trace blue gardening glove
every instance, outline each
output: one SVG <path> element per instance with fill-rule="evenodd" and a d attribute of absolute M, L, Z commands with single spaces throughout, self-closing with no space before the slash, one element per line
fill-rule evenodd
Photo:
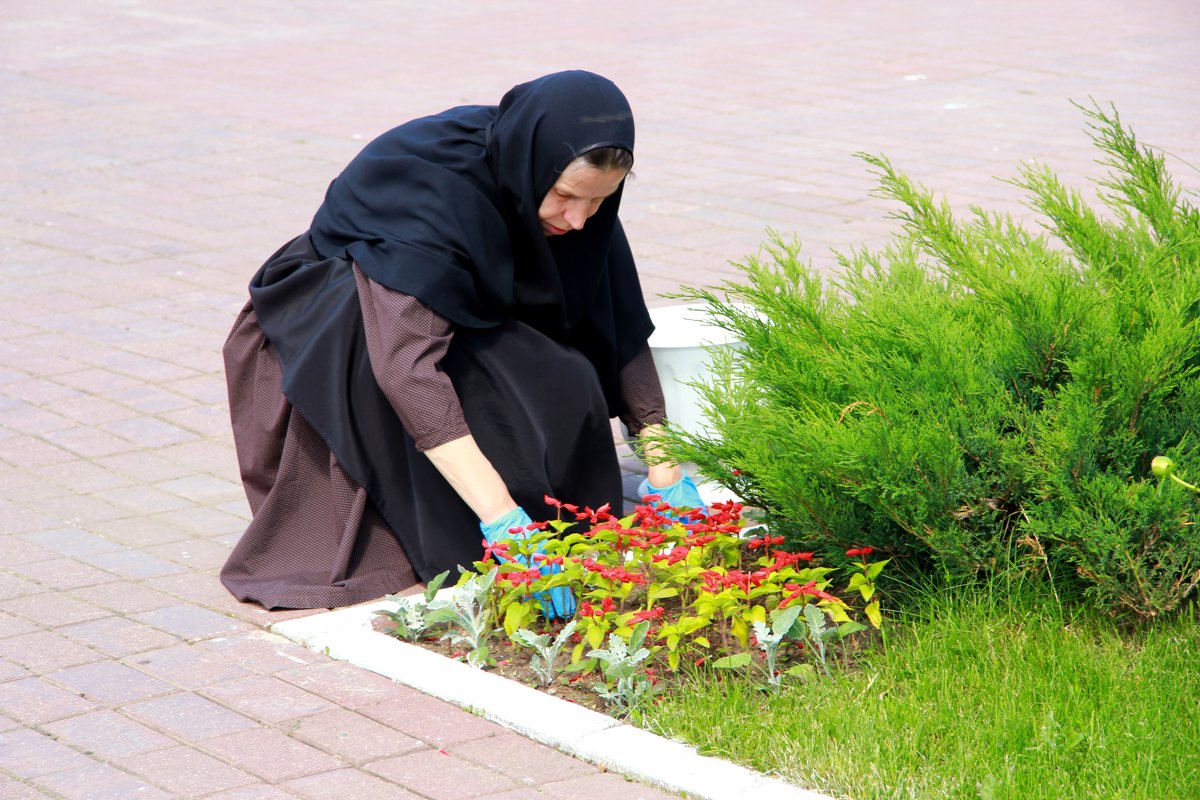
<path fill-rule="evenodd" d="M 680 480 L 666 487 L 660 488 L 651 486 L 647 478 L 642 480 L 638 487 L 638 497 L 654 494 L 661 496 L 662 500 L 674 509 L 698 509 L 707 514 L 707 508 L 692 478 L 685 472 Z M 667 513 L 667 517 L 676 518 L 674 514 Z"/>
<path fill-rule="evenodd" d="M 487 543 L 492 544 L 505 539 L 525 539 L 529 534 L 524 531 L 513 533 L 509 532 L 515 528 L 523 528 L 533 522 L 523 508 L 518 507 L 489 524 L 480 523 L 480 528 Z M 576 601 L 570 589 L 566 587 L 557 587 L 545 592 L 541 592 L 535 595 L 546 619 L 560 618 L 567 619 L 574 616 L 576 608 Z M 544 564 L 539 569 L 543 576 L 557 573 L 561 570 L 560 566 Z M 529 568 L 529 564 L 519 559 L 525 568 Z M 542 552 L 543 548 L 539 542 L 537 551 Z"/>

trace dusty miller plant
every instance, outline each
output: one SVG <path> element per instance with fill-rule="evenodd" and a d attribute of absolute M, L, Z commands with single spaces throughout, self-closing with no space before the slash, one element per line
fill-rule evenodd
<path fill-rule="evenodd" d="M 465 649 L 467 663 L 476 668 L 482 668 L 495 663 L 489 654 L 487 642 L 495 627 L 493 619 L 494 615 L 489 603 L 490 591 L 496 577 L 497 569 L 493 567 L 487 574 L 466 573 L 449 598 L 443 597 L 434 599 L 427 607 L 427 618 L 430 623 L 447 623 L 451 629 L 440 638 Z"/>
<path fill-rule="evenodd" d="M 571 620 L 553 639 L 547 634 L 535 634 L 531 631 L 523 628 L 516 631 L 511 638 L 513 642 L 534 651 L 531 657 L 530 666 L 542 687 L 553 684 L 556 672 L 556 662 L 562 647 L 569 642 L 578 625 L 577 620 Z"/>
<path fill-rule="evenodd" d="M 414 643 L 419 641 L 432 626 L 428 609 L 450 572 L 446 571 L 436 576 L 427 585 L 420 599 L 411 596 L 389 595 L 385 599 L 398 603 L 397 611 L 383 611 L 377 612 L 394 623 L 394 635 Z"/>
<path fill-rule="evenodd" d="M 650 623 L 644 620 L 634 628 L 627 642 L 615 633 L 608 635 L 608 649 L 594 649 L 587 652 L 587 657 L 599 659 L 605 683 L 595 685 L 594 690 L 619 713 L 628 715 L 661 690 L 646 676 L 641 665 L 650 655 L 650 651 L 642 646 Z"/>

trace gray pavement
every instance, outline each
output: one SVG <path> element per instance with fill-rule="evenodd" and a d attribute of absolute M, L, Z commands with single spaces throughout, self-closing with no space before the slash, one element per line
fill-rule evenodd
<path fill-rule="evenodd" d="M 737 275 L 729 264 L 755 251 L 767 226 L 798 237 L 818 268 L 833 268 L 831 249 L 883 243 L 894 225 L 855 151 L 882 153 L 961 209 L 974 202 L 1028 219 L 1010 179 L 1021 161 L 1042 160 L 1073 181 L 1101 175 L 1071 100 L 1113 102 L 1142 139 L 1172 153 L 1171 170 L 1193 190 L 1200 181 L 1200 19 L 1191 0 L 831 2 L 445 2 L 6 0 L 0 17 L 0 798 L 554 798 L 666 796 L 564 756 L 360 669 L 305 651 L 263 630 L 296 612 L 269 614 L 231 600 L 214 576 L 249 516 L 236 474 L 219 350 L 254 270 L 278 245 L 305 228 L 329 181 L 370 137 L 408 118 L 466 102 L 493 103 L 513 84 L 555 69 L 585 67 L 611 76 L 630 96 L 639 124 L 637 176 L 622 209 L 650 300 L 682 283 L 714 283 Z"/>

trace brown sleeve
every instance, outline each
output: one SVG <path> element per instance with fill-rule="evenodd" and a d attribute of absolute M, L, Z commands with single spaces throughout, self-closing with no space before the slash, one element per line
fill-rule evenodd
<path fill-rule="evenodd" d="M 619 373 L 620 393 L 626 410 L 619 416 L 631 435 L 635 435 L 648 425 L 662 423 L 666 417 L 664 395 L 649 345 L 645 344 L 643 348 Z"/>
<path fill-rule="evenodd" d="M 453 325 L 426 306 L 417 298 L 391 289 L 369 279 L 355 264 L 354 271 L 364 323 L 369 356 L 377 382 L 421 452 L 469 434 L 460 403 L 452 383 L 440 366 L 453 336 Z"/>

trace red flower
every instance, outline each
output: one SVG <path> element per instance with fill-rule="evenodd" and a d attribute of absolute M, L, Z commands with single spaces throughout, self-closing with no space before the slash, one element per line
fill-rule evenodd
<path fill-rule="evenodd" d="M 785 541 L 784 536 L 772 537 L 768 535 L 763 537 L 751 539 L 748 544 L 748 549 L 756 549 L 760 547 L 766 547 L 781 544 Z"/>
<path fill-rule="evenodd" d="M 602 600 L 601 609 L 607 613 L 616 610 L 616 603 L 611 597 L 605 596 Z"/>
<path fill-rule="evenodd" d="M 807 595 L 834 602 L 839 602 L 836 597 L 817 588 L 817 581 L 813 580 L 803 585 L 793 584 L 785 584 L 785 590 L 791 593 L 781 601 L 778 608 L 782 609 L 802 595 Z"/>
<path fill-rule="evenodd" d="M 544 502 L 548 505 L 555 508 L 562 508 L 562 502 L 548 495 L 544 495 Z"/>
<path fill-rule="evenodd" d="M 535 553 L 533 556 L 533 561 L 542 563 L 544 565 L 550 565 L 559 566 L 563 565 L 564 557 L 560 555 L 556 556 L 549 556 L 543 553 Z"/>
<path fill-rule="evenodd" d="M 482 560 L 485 561 L 495 556 L 497 561 L 501 562 L 511 560 L 508 554 L 508 542 L 489 543 L 485 538 L 482 542 L 484 549 L 484 554 Z"/>
<path fill-rule="evenodd" d="M 503 573 L 501 578 L 512 583 L 514 587 L 521 585 L 530 586 L 533 582 L 541 577 L 540 569 L 535 568 L 527 570 L 515 570 Z"/>
<path fill-rule="evenodd" d="M 663 553 L 652 555 L 652 561 L 657 563 L 665 560 L 668 566 L 673 566 L 686 558 L 691 548 L 685 545 L 677 545 L 668 553 Z"/>
<path fill-rule="evenodd" d="M 660 618 L 664 612 L 663 607 L 656 607 L 650 609 L 637 612 L 631 617 L 631 623 L 635 623 L 647 620 Z"/>
<path fill-rule="evenodd" d="M 846 555 L 851 557 L 858 556 L 866 557 L 867 556 L 874 552 L 874 548 L 870 547 L 859 547 L 846 550 Z"/>

